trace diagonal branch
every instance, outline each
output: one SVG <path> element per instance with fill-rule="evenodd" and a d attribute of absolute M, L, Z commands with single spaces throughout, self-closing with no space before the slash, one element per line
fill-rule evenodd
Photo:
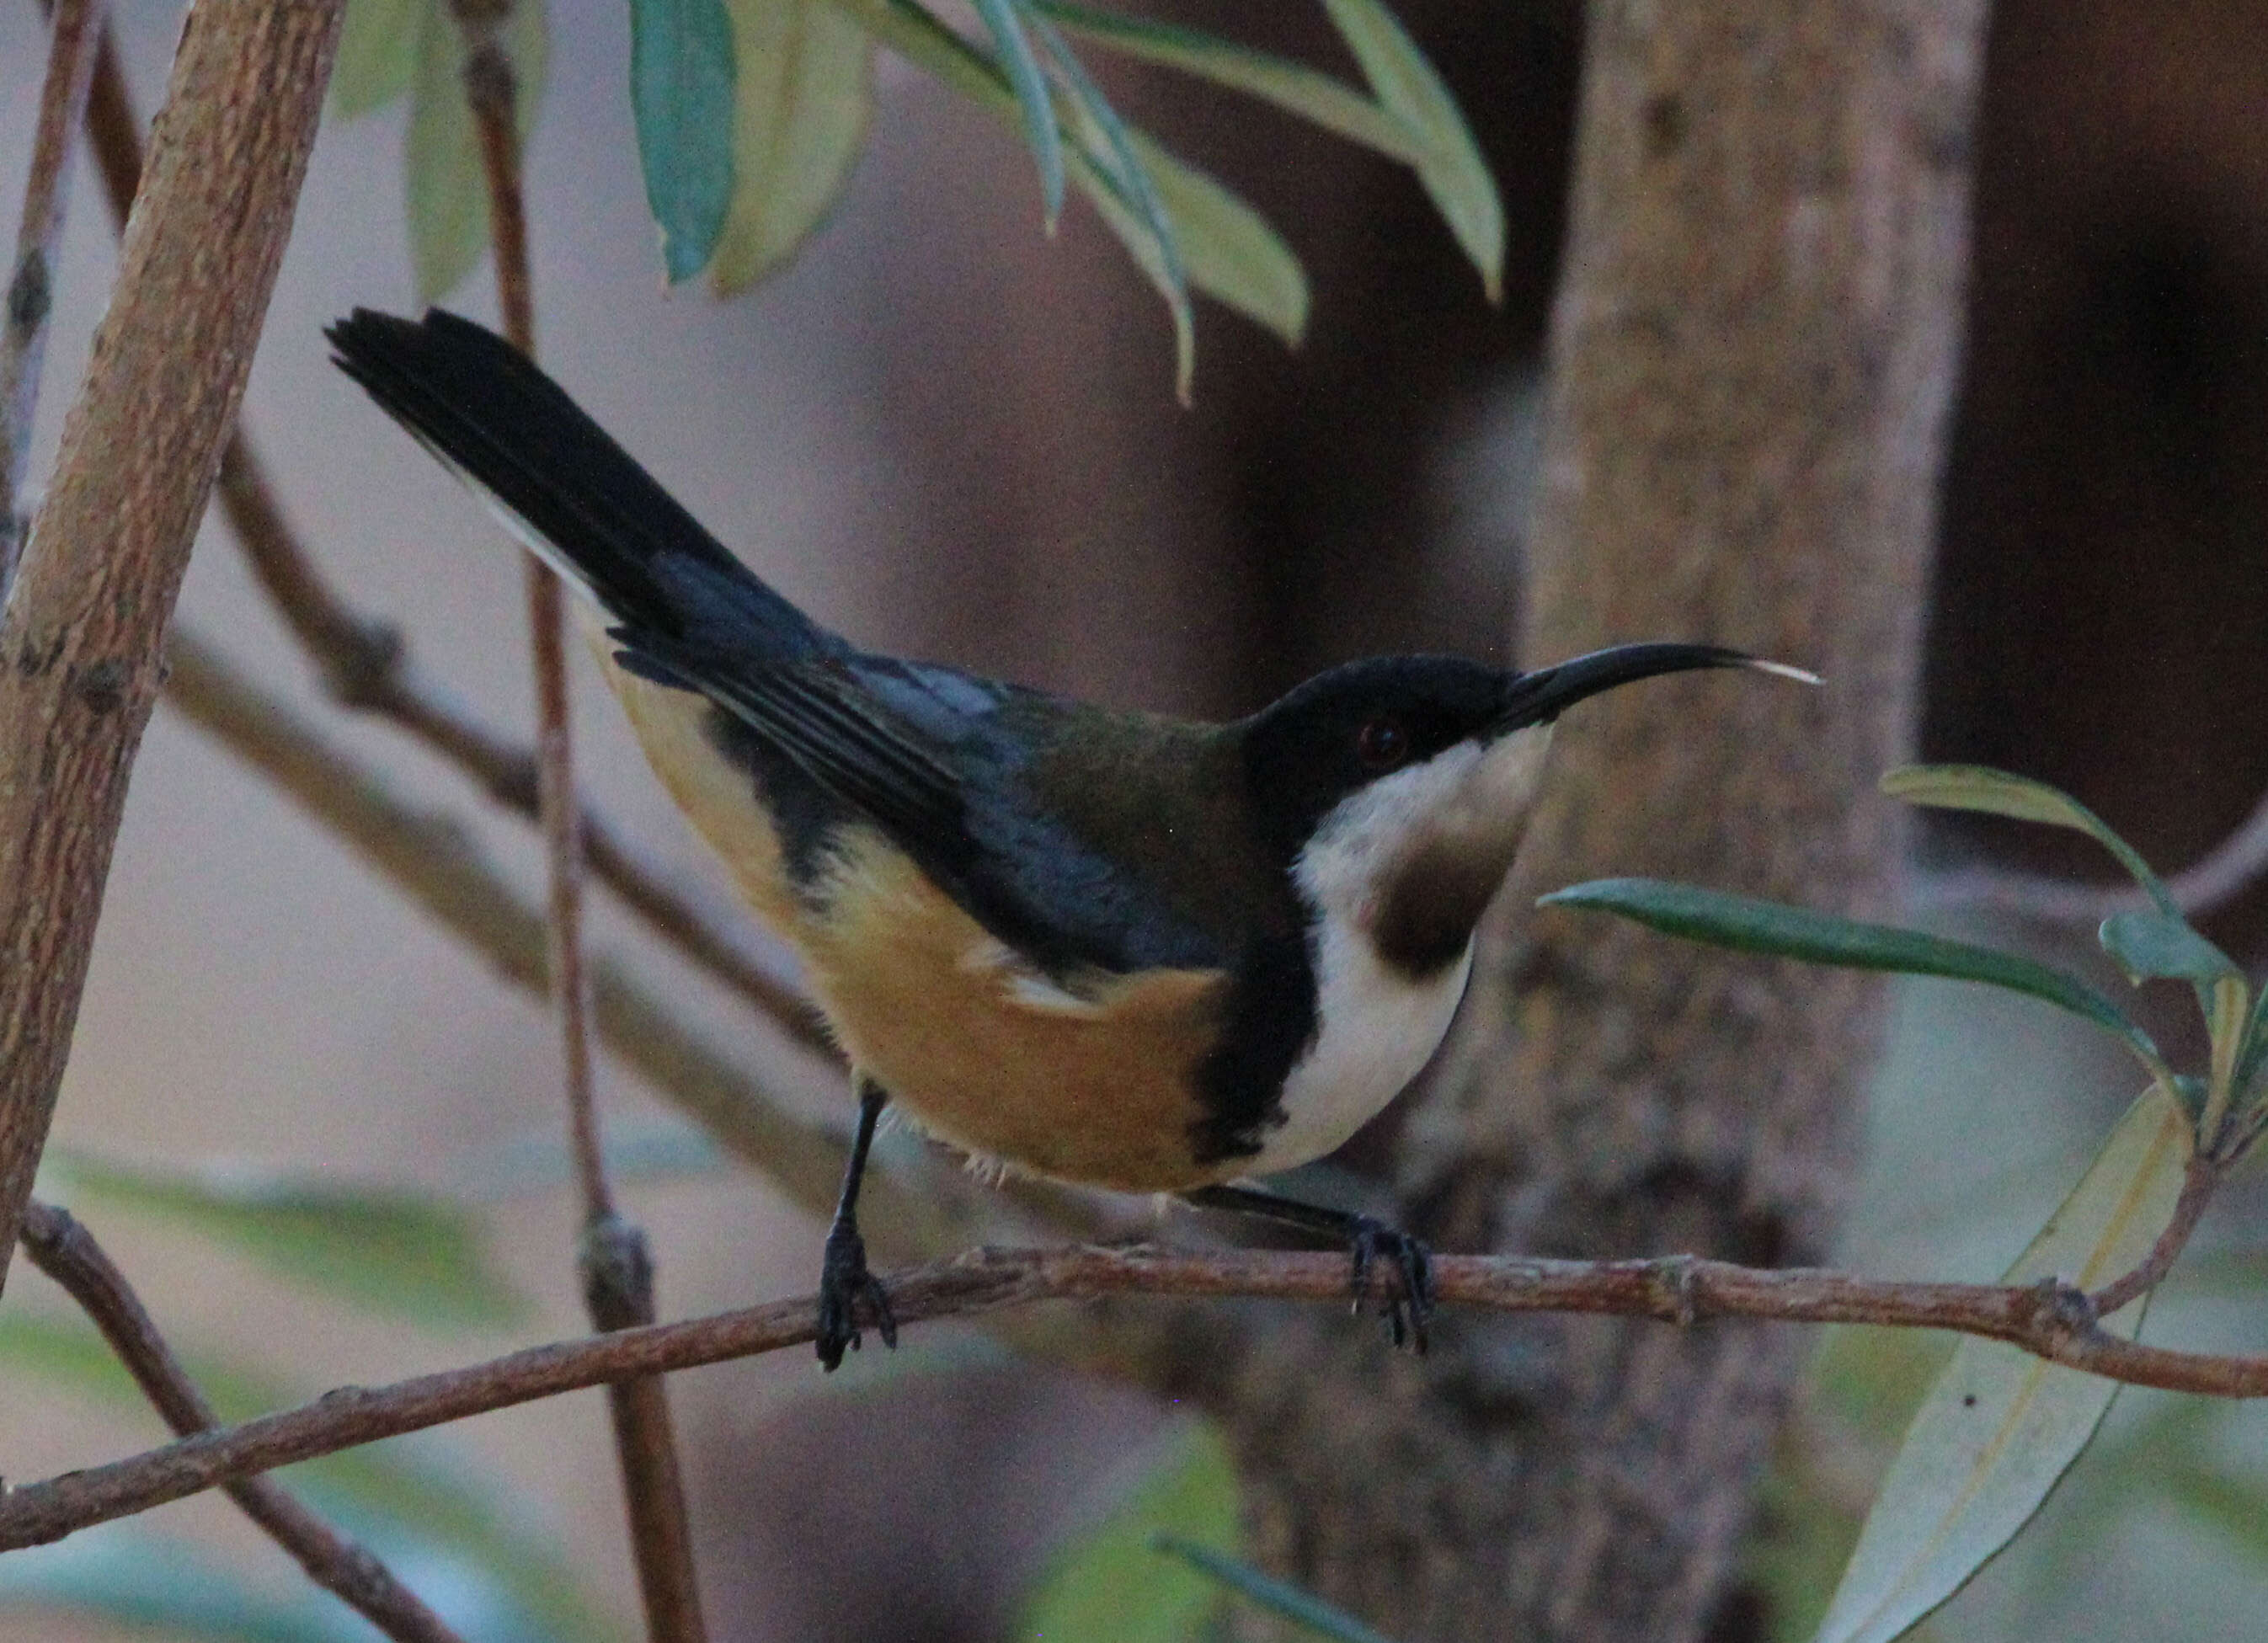
<path fill-rule="evenodd" d="M 2007 1342 L 2045 1360 L 2124 1382 L 2236 1398 L 2268 1397 L 2268 1357 L 2211 1355 L 2142 1345 L 2102 1330 L 2085 1293 L 2056 1280 L 2024 1286 L 1874 1280 L 1818 1269 L 1764 1270 L 1689 1256 L 1587 1263 L 1505 1256 L 1439 1256 L 1432 1269 L 1442 1306 L 1485 1311 L 1616 1315 L 1680 1325 L 1722 1317 L 1940 1329 Z M 816 1298 L 798 1298 L 740 1311 L 526 1349 L 485 1363 L 375 1388 L 341 1388 L 312 1403 L 95 1468 L 18 1487 L 0 1499 L 0 1551 L 43 1543 L 241 1477 L 377 1440 L 630 1376 L 672 1372 L 808 1344 L 814 1335 Z M 1348 1268 L 1343 1253 L 1184 1252 L 1150 1248 L 1075 1247 L 1031 1250 L 980 1249 L 886 1279 L 901 1324 L 1042 1302 L 1128 1294 L 1345 1302 Z"/>
<path fill-rule="evenodd" d="M 0 318 L 0 608 L 4 608 L 27 521 L 22 503 L 58 249 L 64 223 L 74 136 L 80 124 L 103 33 L 101 0 L 62 0 L 51 17 L 49 48 L 17 239 Z"/>
<path fill-rule="evenodd" d="M 354 610 L 329 586 L 283 511 L 255 443 L 240 424 L 224 451 L 218 486 L 220 505 L 265 592 L 311 659 L 331 696 L 342 705 L 390 720 L 468 776 L 495 804 L 532 821 L 537 816 L 538 782 L 535 753 L 496 732 L 416 667 L 397 630 Z M 580 822 L 589 870 L 673 947 L 738 993 L 803 1048 L 831 1058 L 836 1053 L 808 1003 L 750 959 L 718 920 L 670 881 L 670 875 L 585 802 Z M 135 197 L 141 176 L 140 129 L 107 31 L 86 115 L 92 147 L 114 215 L 122 224 Z"/>
<path fill-rule="evenodd" d="M 217 1427 L 217 1417 L 163 1338 L 130 1286 L 85 1228 L 67 1212 L 33 1200 L 26 1207 L 21 1236 L 26 1256 L 37 1268 L 66 1291 L 88 1315 L 170 1428 L 182 1438 Z M 462 1643 L 457 1633 L 398 1580 L 372 1551 L 329 1526 L 282 1485 L 262 1475 L 235 1479 L 222 1485 L 233 1501 L 320 1586 L 342 1600 L 396 1643 Z"/>
<path fill-rule="evenodd" d="M 0 1264 L 11 1255 L 65 1067 L 131 764 L 158 688 L 162 639 L 251 363 L 304 175 L 339 28 L 342 0 L 201 0 L 185 22 L 165 106 L 152 134 L 150 173 L 124 237 L 115 284 L 0 627 Z"/>

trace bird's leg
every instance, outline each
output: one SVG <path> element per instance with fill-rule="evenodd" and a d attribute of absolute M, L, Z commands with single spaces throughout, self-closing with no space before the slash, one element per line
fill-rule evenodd
<path fill-rule="evenodd" d="M 1372 1268 L 1383 1258 L 1395 1276 L 1384 1310 L 1393 1343 L 1423 1354 L 1427 1347 L 1426 1324 L 1434 1302 L 1428 1246 L 1418 1238 L 1367 1215 L 1317 1206 L 1251 1188 L 1216 1185 L 1194 1190 L 1180 1196 L 1197 1207 L 1248 1214 L 1326 1235 L 1345 1243 L 1351 1254 L 1351 1286 L 1358 1310 L 1367 1295 Z"/>
<path fill-rule="evenodd" d="M 865 1074 L 853 1074 L 859 1106 L 858 1118 L 835 1215 L 825 1244 L 819 1297 L 816 1348 L 821 1363 L 829 1373 L 838 1367 L 846 1348 L 856 1350 L 862 1345 L 857 1313 L 863 1300 L 885 1345 L 895 1348 L 896 1327 L 883 1286 L 870 1273 L 856 1218 L 857 1203 L 876 1125 L 888 1098 L 887 1092 Z"/>

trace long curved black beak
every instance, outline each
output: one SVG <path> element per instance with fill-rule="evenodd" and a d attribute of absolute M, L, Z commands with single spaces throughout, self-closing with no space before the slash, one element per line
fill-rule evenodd
<path fill-rule="evenodd" d="M 1504 709 L 1497 727 L 1498 733 L 1552 722 L 1566 707 L 1588 696 L 1637 681 L 1676 672 L 1713 668 L 1741 668 L 1770 674 L 1815 685 L 1821 682 L 1815 674 L 1791 665 L 1761 659 L 1738 651 L 1713 645 L 1667 642 L 1649 642 L 1611 646 L 1552 667 L 1513 676 L 1507 682 Z"/>

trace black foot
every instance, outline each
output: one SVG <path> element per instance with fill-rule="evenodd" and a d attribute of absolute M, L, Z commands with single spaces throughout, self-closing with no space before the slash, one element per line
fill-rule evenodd
<path fill-rule="evenodd" d="M 1406 1345 L 1419 1356 L 1427 1351 L 1426 1325 L 1434 1304 L 1429 1247 L 1420 1239 L 1368 1216 L 1357 1216 L 1351 1218 L 1351 1288 L 1358 1313 L 1369 1293 L 1372 1268 L 1383 1260 L 1393 1275 L 1382 1308 L 1391 1341 L 1397 1349 Z"/>
<path fill-rule="evenodd" d="M 839 1367 L 846 1349 L 858 1350 L 862 1344 L 858 1315 L 862 1302 L 886 1347 L 895 1348 L 896 1327 L 884 1287 L 868 1271 L 863 1242 L 854 1223 L 838 1219 L 831 1227 L 825 1245 L 818 1311 L 816 1352 L 825 1370 L 831 1372 Z"/>

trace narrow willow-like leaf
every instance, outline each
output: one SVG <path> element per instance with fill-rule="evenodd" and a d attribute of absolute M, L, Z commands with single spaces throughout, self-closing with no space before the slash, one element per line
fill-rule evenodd
<path fill-rule="evenodd" d="M 144 1170 L 52 1150 L 42 1167 L 43 1190 L 76 1208 L 125 1211 L 151 1217 L 223 1244 L 273 1272 L 352 1305 L 410 1321 L 441 1326 L 497 1326 L 519 1321 L 526 1308 L 487 1261 L 482 1234 L 475 1219 L 458 1206 L 415 1192 L 341 1186 L 323 1180 L 273 1172 Z"/>
<path fill-rule="evenodd" d="M 1583 883 L 1542 897 L 1539 903 L 1609 911 L 1672 935 L 1739 950 L 1774 954 L 1826 965 L 1978 982 L 2029 995 L 2065 1008 L 2121 1039 L 2154 1075 L 2170 1080 L 2171 1073 L 2150 1037 L 2100 993 L 2076 978 L 2026 958 L 1942 938 L 1694 886 L 1644 879 L 1616 879 Z"/>
<path fill-rule="evenodd" d="M 478 265 L 490 240 L 487 184 L 475 124 L 466 100 L 463 74 L 466 55 L 461 29 L 444 5 L 433 5 L 426 13 L 419 33 L 417 63 L 405 144 L 406 187 L 412 267 L 417 301 L 436 301 L 455 288 Z M 502 42 L 515 70 L 516 122 L 524 145 L 534 130 L 547 78 L 549 42 L 542 0 L 517 0 L 503 32 Z"/>
<path fill-rule="evenodd" d="M 1163 1563 L 1150 1546 L 1152 1534 L 1167 1531 L 1197 1544 L 1228 1552 L 1239 1547 L 1240 1526 L 1236 1478 L 1224 1443 L 1209 1427 L 1197 1427 L 1168 1442 L 1149 1475 L 1095 1527 L 1059 1553 L 1026 1603 L 1018 1625 L 1003 1634 L 1017 1638 L 1108 1640 L 1112 1643 L 1187 1643 L 1219 1602 L 1215 1586 L 1196 1572 Z"/>
<path fill-rule="evenodd" d="M 421 34 L 428 18 L 438 9 L 438 0 L 348 0 L 328 91 L 332 113 L 347 119 L 381 108 L 410 91 L 418 59 Z"/>
<path fill-rule="evenodd" d="M 661 235 L 665 274 L 671 284 L 688 279 L 710 263 L 733 196 L 735 70 L 733 24 L 723 0 L 631 0 L 631 99 L 648 206 Z"/>
<path fill-rule="evenodd" d="M 2163 883 L 2135 849 L 2088 807 L 2046 783 L 1986 767 L 1964 765 L 1917 765 L 1894 770 L 1881 776 L 1877 785 L 1884 794 L 1919 806 L 1977 812 L 2062 827 L 2088 834 L 2110 852 L 2166 917 L 2180 919 L 2181 911 Z"/>
<path fill-rule="evenodd" d="M 2242 984 L 2242 973 L 2224 952 L 2181 919 L 2153 910 L 2121 911 L 2103 920 L 2098 932 L 2100 944 L 2132 981 L 2176 978 L 2206 988 L 2231 977 Z"/>
<path fill-rule="evenodd" d="M 450 1582 L 471 1606 L 495 1618 L 495 1631 L 466 1625 L 466 1634 L 552 1643 L 609 1643 L 621 1634 L 596 1613 L 559 1545 L 556 1526 L 538 1521 L 523 1498 L 490 1475 L 464 1463 L 453 1440 L 438 1434 L 419 1434 L 336 1453 L 290 1468 L 282 1477 L 318 1511 L 377 1548 L 405 1573 L 443 1566 L 457 1571 Z M 150 1416 L 146 1399 L 92 1326 L 78 1315 L 46 1316 L 18 1308 L 0 1317 L 0 1367 L 11 1387 L 26 1393 L 33 1380 L 116 1413 Z M 258 1374 L 192 1355 L 187 1371 L 225 1423 L 303 1402 L 305 1395 Z M 76 1545 L 109 1529 L 106 1526 L 65 1543 Z M 0 1559 L 0 1573 L 16 1565 L 12 1556 Z M 431 1596 L 431 1581 L 416 1580 Z"/>
<path fill-rule="evenodd" d="M 1071 93 L 1083 149 L 1102 171 L 1116 195 L 1137 213 L 1158 251 L 1163 285 L 1177 332 L 1194 332 L 1187 279 L 1174 231 L 1147 170 L 1135 150 L 1130 132 L 1056 26 L 1043 17 L 1035 15 L 1032 26 L 1048 49 Z M 1183 398 L 1187 398 L 1187 373 L 1181 383 Z"/>
<path fill-rule="evenodd" d="M 781 266 L 832 210 L 865 143 L 873 104 L 873 42 L 859 25 L 827 0 L 729 0 L 736 67 L 733 183 L 725 219 L 709 266 L 709 278 L 720 295 L 741 291 Z"/>
<path fill-rule="evenodd" d="M 1296 347 L 1303 336 L 1310 302 L 1307 283 L 1298 259 L 1257 210 L 1210 174 L 1182 159 L 1138 129 L 1130 133 L 1134 148 L 1171 218 L 1192 284 Z"/>
<path fill-rule="evenodd" d="M 1018 104 L 1024 133 L 1041 177 L 1046 226 L 1052 233 L 1060 217 L 1065 184 L 1064 158 L 1053 100 L 1047 81 L 1027 33 L 1017 0 L 970 0 L 993 41 L 1000 66 Z"/>
<path fill-rule="evenodd" d="M 1381 106 L 1409 126 L 1418 136 L 1422 157 L 1414 162 L 1419 180 L 1480 276 L 1491 302 L 1500 299 L 1506 237 L 1505 217 L 1496 183 L 1454 100 L 1430 63 L 1381 0 L 1323 0 L 1324 7 L 1361 67 Z"/>
<path fill-rule="evenodd" d="M 1818 1643 L 1889 1643 L 1952 1595 L 2026 1523 L 2092 1437 L 2118 1389 L 2116 1382 L 2045 1362 L 2005 1344 L 1965 1337 L 1918 1411 L 1880 1490 L 1818 1638 Z M 2085 1288 L 2095 1288 L 2130 1270 L 2146 1256 L 2172 1214 L 2189 1154 L 2190 1123 L 2185 1114 L 2154 1085 L 2135 1102 L 2076 1187 L 2005 1278 L 2014 1285 L 2055 1277 Z M 2103 1323 L 2129 1338 L 2139 1331 L 2146 1296 Z"/>
<path fill-rule="evenodd" d="M 1260 1606 L 1292 1622 L 1310 1633 L 1342 1643 L 1392 1643 L 1384 1635 L 1304 1589 L 1268 1575 L 1237 1558 L 1173 1534 L 1160 1533 L 1152 1536 L 1152 1544 L 1157 1551 L 1177 1557 Z"/>
<path fill-rule="evenodd" d="M 369 1625 L 338 1601 L 306 1583 L 270 1591 L 244 1578 L 227 1563 L 176 1537 L 154 1533 L 136 1523 L 112 1521 L 57 1544 L 22 1549 L 0 1560 L 0 1615 L 39 1613 L 51 1624 L 63 1614 L 136 1633 L 214 1643 L 366 1643 L 374 1634 Z M 28 1639 L 44 1632 L 27 1629 L 17 1634 Z"/>
<path fill-rule="evenodd" d="M 1138 129 L 1129 136 L 1174 225 L 1189 284 L 1296 343 L 1304 329 L 1307 308 L 1307 285 L 1295 257 L 1255 210 L 1214 180 L 1178 159 Z M 879 41 L 997 115 L 1014 119 L 1017 105 L 998 68 L 912 0 L 841 0 Z M 1095 162 L 1075 143 L 1065 155 L 1069 173 L 1163 295 L 1164 272 L 1154 241 L 1130 206 L 1116 197 Z M 1185 353 L 1187 343 L 1177 337 L 1177 357 Z"/>
<path fill-rule="evenodd" d="M 1064 29 L 1138 60 L 1182 71 L 1259 99 L 1390 158 L 1414 166 L 1426 154 L 1423 141 L 1406 122 L 1338 78 L 1292 60 L 1248 48 L 1197 30 L 1051 0 L 1033 0 L 1032 11 L 1056 20 Z"/>

